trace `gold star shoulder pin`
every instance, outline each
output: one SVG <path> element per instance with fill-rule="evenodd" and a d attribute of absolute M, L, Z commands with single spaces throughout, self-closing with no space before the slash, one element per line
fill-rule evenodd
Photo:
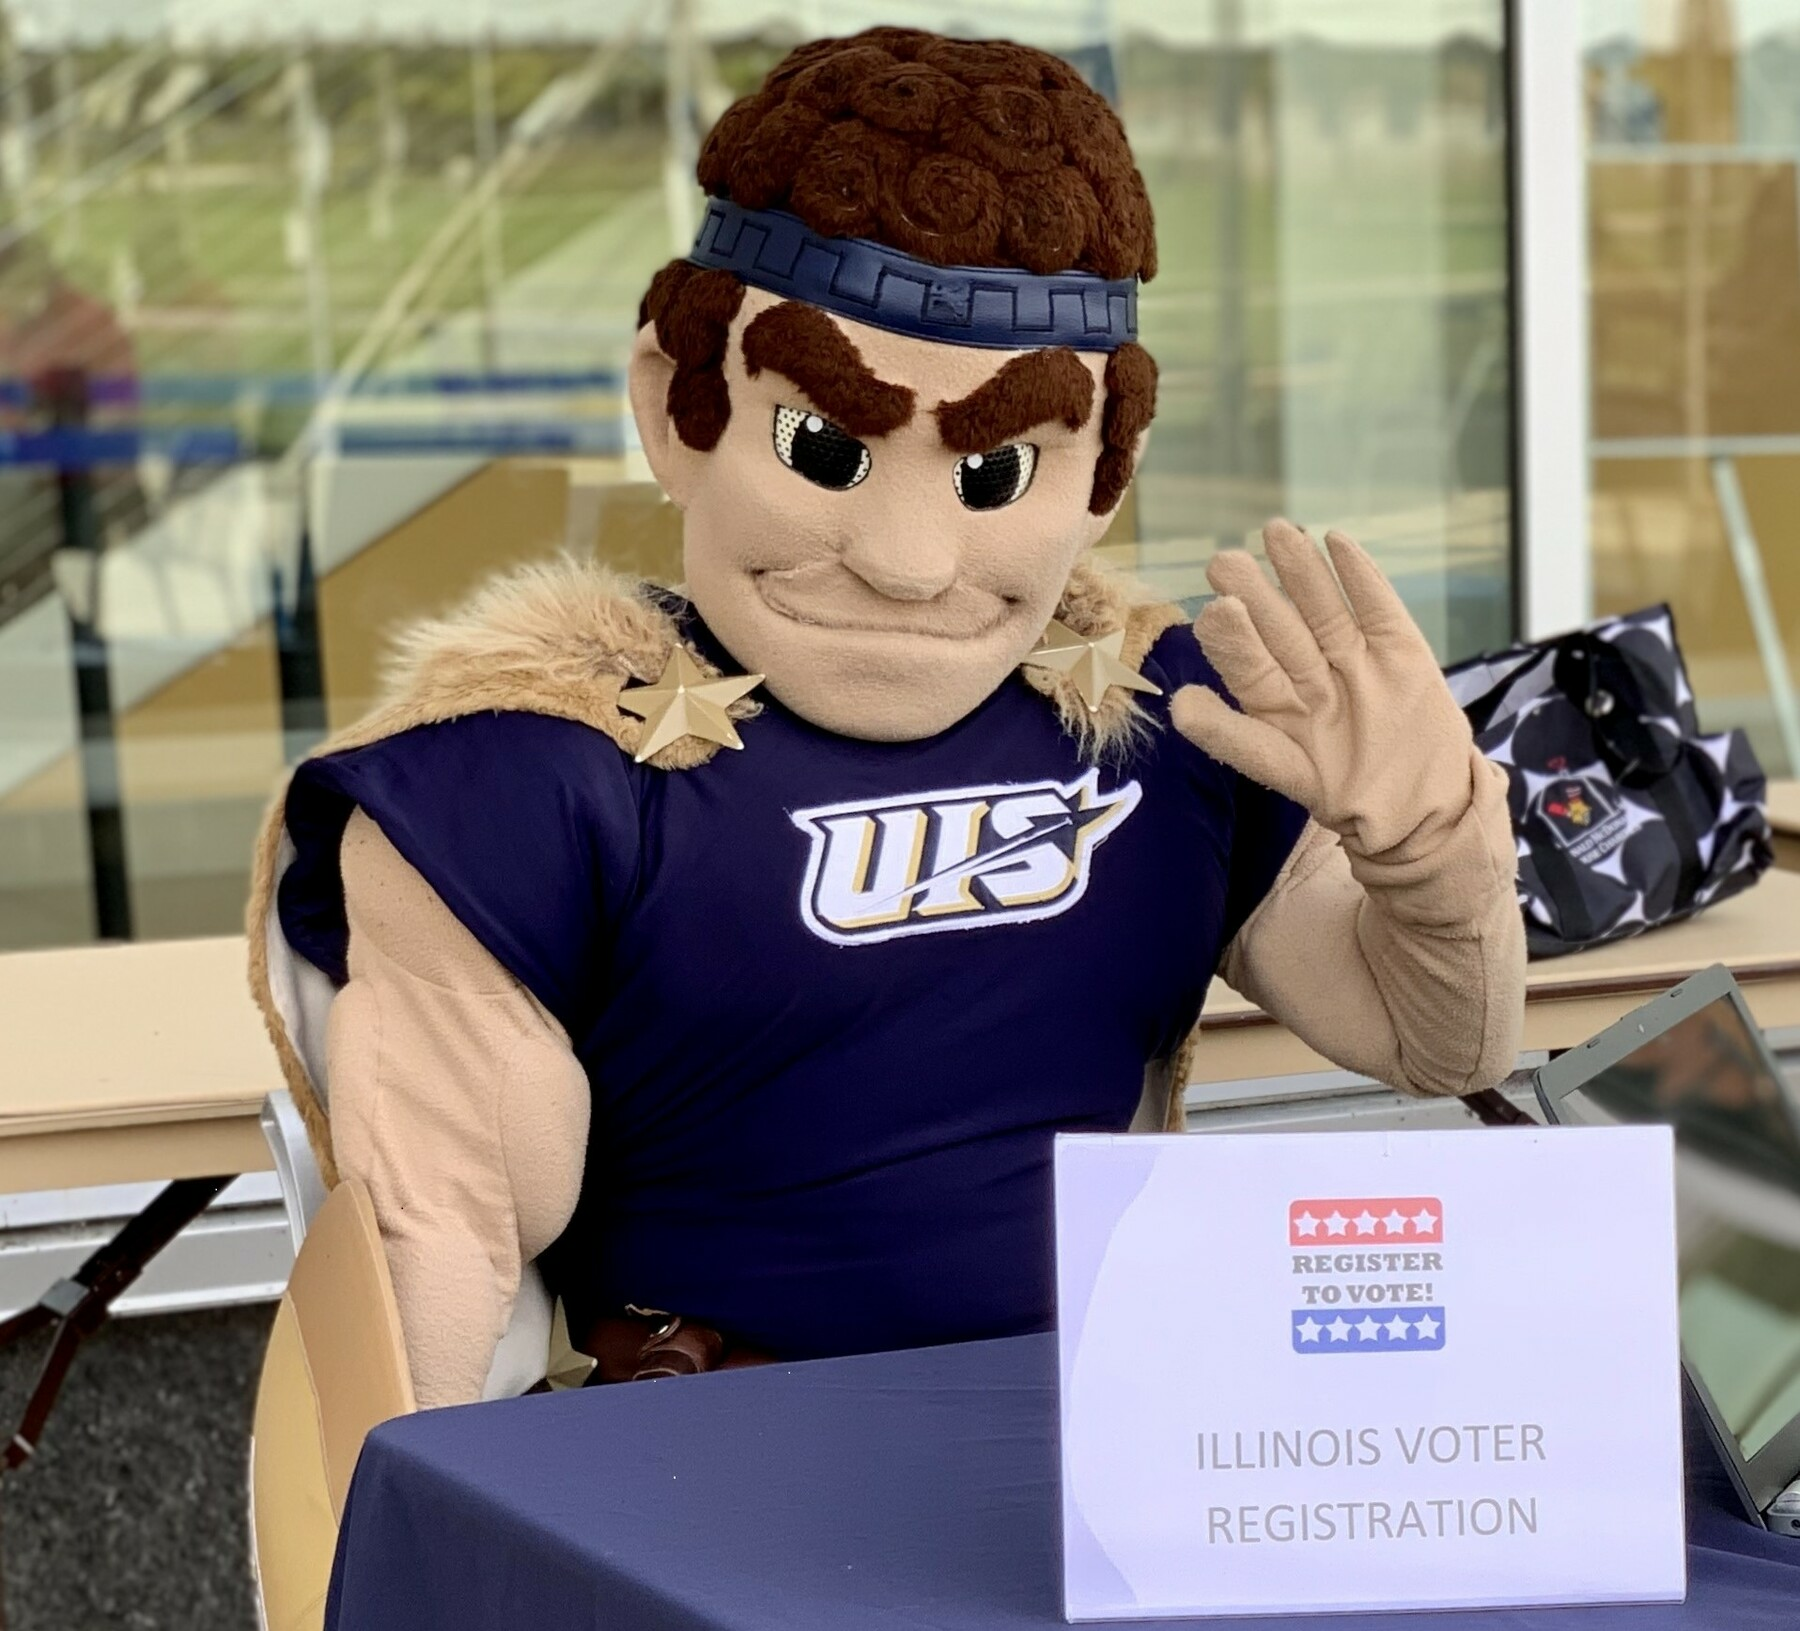
<path fill-rule="evenodd" d="M 1153 695 L 1162 695 L 1162 689 L 1121 660 L 1125 631 L 1121 629 L 1096 637 L 1083 636 L 1062 622 L 1053 619 L 1039 646 L 1024 659 L 1025 664 L 1067 675 L 1090 712 L 1098 712 L 1108 690 L 1113 687 Z"/>
<path fill-rule="evenodd" d="M 634 761 L 641 764 L 663 748 L 688 736 L 741 751 L 743 744 L 726 709 L 763 682 L 762 674 L 709 678 L 681 645 L 676 645 L 656 682 L 620 692 L 618 708 L 641 718 L 646 723 Z"/>

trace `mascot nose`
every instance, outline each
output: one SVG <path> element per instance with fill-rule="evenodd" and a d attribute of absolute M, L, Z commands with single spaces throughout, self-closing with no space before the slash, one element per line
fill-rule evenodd
<path fill-rule="evenodd" d="M 896 601 L 921 602 L 936 598 L 954 583 L 958 570 L 957 551 L 948 543 L 919 531 L 898 518 L 890 525 L 849 539 L 842 555 L 843 564 L 879 594 Z"/>

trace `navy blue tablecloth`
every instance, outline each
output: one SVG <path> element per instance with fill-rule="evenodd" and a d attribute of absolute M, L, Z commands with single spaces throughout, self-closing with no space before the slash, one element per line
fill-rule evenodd
<path fill-rule="evenodd" d="M 417 1415 L 378 1428 L 365 1447 L 349 1494 L 326 1617 L 326 1631 L 913 1631 L 983 1631 L 1061 1626 L 1055 1346 L 1046 1336 L 571 1392 Z M 1741 1518 L 1709 1443 L 1690 1433 L 1690 1598 L 1684 1606 L 1365 1616 L 1333 1622 L 1362 1631 L 1773 1631 L 1800 1628 L 1800 1542 L 1771 1535 Z M 1320 1621 L 1206 1621 L 1264 1631 Z"/>

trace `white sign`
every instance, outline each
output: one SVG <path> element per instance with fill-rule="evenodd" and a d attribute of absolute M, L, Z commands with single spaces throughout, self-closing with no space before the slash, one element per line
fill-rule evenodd
<path fill-rule="evenodd" d="M 1069 1620 L 1678 1600 L 1686 1593 L 1672 1140 L 1666 1128 L 1507 1130 L 1145 1137 L 1059 1136 L 1055 1156 L 1062 1428 L 1065 1613 Z"/>

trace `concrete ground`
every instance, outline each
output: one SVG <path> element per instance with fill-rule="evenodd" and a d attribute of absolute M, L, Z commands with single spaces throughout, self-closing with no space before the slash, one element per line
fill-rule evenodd
<path fill-rule="evenodd" d="M 9 1631 L 254 1631 L 256 1620 L 248 1569 L 245 1486 L 248 1442 L 255 1384 L 274 1306 L 121 1319 L 87 1343 L 66 1383 L 35 1460 L 0 1482 L 0 1563 Z M 0 1352 L 0 1439 L 10 1438 L 45 1351 L 42 1337 Z"/>

